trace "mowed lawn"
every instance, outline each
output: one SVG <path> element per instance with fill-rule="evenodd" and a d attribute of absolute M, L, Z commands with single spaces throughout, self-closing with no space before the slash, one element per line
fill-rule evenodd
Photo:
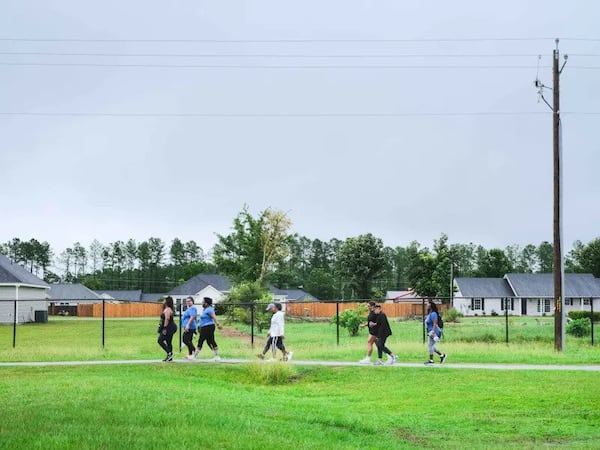
<path fill-rule="evenodd" d="M 538 448 L 542 447 L 599 448 L 600 439 L 600 387 L 598 371 L 478 370 L 452 368 L 452 363 L 469 362 L 529 364 L 600 364 L 600 347 L 568 337 L 566 353 L 553 351 L 553 327 L 550 319 L 512 319 L 511 334 L 516 342 L 507 345 L 493 336 L 505 336 L 501 321 L 496 318 L 476 318 L 446 325 L 446 340 L 441 345 L 449 353 L 448 366 L 380 367 L 370 366 L 332 367 L 277 363 L 218 364 L 160 363 L 95 366 L 0 367 L 0 401 L 3 409 L 0 424 L 0 448 L 95 448 L 199 448 L 232 449 L 477 448 Z M 161 359 L 163 354 L 155 341 L 156 319 L 106 320 L 104 349 L 102 345 L 102 325 L 100 320 L 51 319 L 49 323 L 17 326 L 17 348 L 12 348 L 13 328 L 0 325 L 0 361 L 63 361 L 70 360 Z M 364 356 L 366 334 L 351 338 L 342 328 L 338 347 L 335 324 L 288 321 L 285 342 L 295 352 L 294 360 L 356 361 Z M 401 356 L 401 362 L 423 362 L 427 356 L 419 321 L 392 322 L 394 333 L 388 345 Z M 244 327 L 230 324 L 216 337 L 223 357 L 253 360 L 264 342 L 265 334 L 256 336 L 254 349 Z M 200 358 L 210 358 L 205 348 Z"/>
<path fill-rule="evenodd" d="M 483 448 L 543 448 L 548 447 L 597 448 L 600 441 L 600 385 L 597 372 L 571 371 L 504 371 L 453 369 L 445 367 L 323 367 L 288 365 L 281 363 L 215 364 L 152 363 L 100 366 L 0 367 L 0 400 L 2 407 L 0 426 L 0 448 L 13 449 L 93 449 L 148 448 L 274 449 Z"/>
<path fill-rule="evenodd" d="M 0 361 L 29 361 L 143 359 L 161 359 L 165 355 L 156 342 L 157 319 L 106 319 L 104 327 L 104 348 L 102 344 L 102 321 L 98 319 L 58 318 L 51 317 L 49 323 L 20 325 L 16 327 L 16 345 L 13 349 L 13 326 L 0 325 Z M 506 331 L 503 317 L 463 318 L 460 323 L 446 323 L 444 339 L 439 347 L 448 354 L 448 363 L 577 364 L 600 364 L 600 345 L 591 346 L 589 337 L 579 339 L 567 336 L 565 352 L 554 352 L 553 323 L 551 318 L 537 318 L 517 317 L 509 319 L 509 344 L 504 343 Z M 286 346 L 294 352 L 294 360 L 311 360 L 357 361 L 365 356 L 366 331 L 362 330 L 358 337 L 350 337 L 345 329 L 339 329 L 339 343 L 335 324 L 324 322 L 299 322 L 289 319 L 286 325 Z M 424 362 L 427 358 L 427 349 L 423 342 L 422 323 L 415 320 L 392 322 L 393 334 L 386 344 L 400 356 L 400 362 Z M 223 358 L 255 358 L 265 342 L 265 331 L 254 336 L 254 346 L 251 345 L 250 328 L 239 324 L 228 323 L 222 318 L 226 325 L 223 331 L 217 331 L 216 338 Z M 179 334 L 174 337 L 176 358 L 182 358 L 186 353 L 178 350 Z M 205 346 L 199 358 L 210 358 L 211 354 Z"/>

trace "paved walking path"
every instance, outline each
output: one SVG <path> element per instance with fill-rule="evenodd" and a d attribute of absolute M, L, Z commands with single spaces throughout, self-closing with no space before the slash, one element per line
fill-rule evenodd
<path fill-rule="evenodd" d="M 381 370 L 406 367 L 418 367 L 427 370 L 452 369 L 469 369 L 512 370 L 581 371 L 589 371 L 600 372 L 600 365 L 544 365 L 522 364 L 503 364 L 487 363 L 483 364 L 471 363 L 450 363 L 427 365 L 420 363 L 405 363 L 399 362 L 393 365 L 375 366 L 349 361 L 312 361 L 293 360 L 288 364 L 299 365 L 324 366 L 338 367 L 343 366 L 356 366 Z M 63 366 L 106 365 L 133 364 L 171 364 L 156 360 L 98 360 L 96 361 L 63 361 L 41 362 L 0 362 L 0 367 L 30 367 Z M 211 359 L 199 359 L 190 361 L 183 359 L 175 359 L 172 363 L 185 364 L 242 364 L 252 362 L 258 362 L 258 360 L 238 359 L 230 359 L 224 358 L 219 361 L 215 361 Z M 268 365 L 269 361 L 259 361 Z"/>

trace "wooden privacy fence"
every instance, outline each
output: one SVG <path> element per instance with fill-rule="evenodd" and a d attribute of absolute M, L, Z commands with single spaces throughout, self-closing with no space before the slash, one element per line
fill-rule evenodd
<path fill-rule="evenodd" d="M 330 318 L 336 315 L 336 303 L 299 302 L 297 303 L 286 303 L 286 314 L 290 316 L 316 318 Z M 422 303 L 381 303 L 383 312 L 389 317 L 396 318 L 406 318 L 423 315 L 423 308 Z M 357 309 L 360 303 L 339 302 L 339 312 L 349 309 Z M 438 309 L 442 314 L 448 309 L 448 305 L 438 304 Z"/>
<path fill-rule="evenodd" d="M 114 318 L 119 317 L 145 317 L 154 316 L 158 317 L 162 311 L 162 303 L 105 303 L 105 317 L 110 317 Z M 102 303 L 95 303 L 93 304 L 81 304 L 77 305 L 77 315 L 83 317 L 102 317 Z"/>

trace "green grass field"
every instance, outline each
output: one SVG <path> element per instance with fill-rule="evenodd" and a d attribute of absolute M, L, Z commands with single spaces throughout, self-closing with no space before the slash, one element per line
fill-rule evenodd
<path fill-rule="evenodd" d="M 105 325 L 105 346 L 102 348 L 102 321 L 97 319 L 51 318 L 47 324 L 28 324 L 17 326 L 16 346 L 13 350 L 13 327 L 5 325 L 0 326 L 0 361 L 40 361 L 118 359 L 158 359 L 164 356 L 156 341 L 156 319 L 107 319 Z M 464 318 L 461 323 L 446 323 L 445 337 L 440 346 L 449 356 L 448 362 L 483 363 L 564 364 L 600 364 L 600 345 L 591 346 L 589 338 L 579 339 L 567 336 L 565 353 L 554 351 L 552 318 L 510 318 L 509 345 L 504 342 L 504 317 Z M 295 352 L 295 359 L 308 360 L 356 361 L 364 357 L 366 333 L 363 329 L 360 336 L 350 337 L 345 329 L 340 329 L 340 342 L 338 347 L 335 324 L 289 321 L 286 325 L 286 345 Z M 400 362 L 423 362 L 427 357 L 427 351 L 422 339 L 422 322 L 411 320 L 392 323 L 393 334 L 388 341 L 388 347 L 400 355 Z M 264 343 L 266 334 L 256 335 L 254 349 L 251 345 L 248 327 L 228 324 L 223 332 L 217 332 L 216 338 L 224 358 L 254 358 Z M 205 347 L 200 358 L 208 358 L 210 352 Z M 184 356 L 185 352 L 175 356 Z"/>
<path fill-rule="evenodd" d="M 0 426 L 0 449 L 61 449 L 178 448 L 251 449 L 276 448 L 316 449 L 441 448 L 598 448 L 600 440 L 600 385 L 597 371 L 475 370 L 446 367 L 327 367 L 278 363 L 218 364 L 131 364 L 100 366 L 0 367 L 0 400 L 3 410 Z M 12 349 L 12 326 L 0 326 L 0 361 L 45 361 L 123 359 L 160 359 L 163 355 L 155 340 L 156 319 L 106 321 L 105 348 L 101 346 L 102 332 L 100 320 L 51 319 L 49 323 L 17 326 L 17 347 Z M 554 352 L 551 321 L 516 319 L 512 327 L 522 330 L 523 340 L 513 344 L 481 342 L 476 338 L 493 332 L 495 318 L 475 319 L 447 325 L 443 349 L 449 353 L 449 362 L 472 362 L 542 364 L 600 364 L 600 348 L 589 346 L 589 340 L 568 339 L 566 353 Z M 342 328 L 338 347 L 334 324 L 289 322 L 286 326 L 287 344 L 295 353 L 295 360 L 321 360 L 356 361 L 364 356 L 366 335 L 350 338 Z M 418 321 L 394 322 L 390 348 L 400 354 L 402 362 L 422 362 L 427 357 Z M 229 325 L 217 338 L 223 358 L 253 358 L 263 343 L 265 335 L 257 336 L 254 350 L 244 330 Z"/>

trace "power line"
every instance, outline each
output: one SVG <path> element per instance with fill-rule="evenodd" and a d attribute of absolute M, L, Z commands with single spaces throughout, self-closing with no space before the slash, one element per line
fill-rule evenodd
<path fill-rule="evenodd" d="M 505 111 L 491 112 L 487 111 L 475 112 L 417 112 L 395 113 L 111 113 L 89 112 L 0 112 L 0 116 L 34 116 L 67 117 L 112 117 L 117 118 L 121 117 L 144 118 L 281 118 L 378 118 L 417 117 L 440 117 L 447 116 L 451 117 L 472 116 L 513 116 L 550 115 L 550 112 L 538 111 L 529 111 L 515 112 Z M 586 113 L 590 114 L 600 114 L 600 113 Z M 569 114 L 567 111 L 562 114 Z"/>
<path fill-rule="evenodd" d="M 425 42 L 484 42 L 519 41 L 538 41 L 553 40 L 555 37 L 521 37 L 487 38 L 478 37 L 470 38 L 424 38 L 402 39 L 312 39 L 309 38 L 305 39 L 113 39 L 91 38 L 26 38 L 6 37 L 0 39 L 0 41 L 25 42 L 129 42 L 156 43 L 267 43 L 402 43 Z M 567 40 L 590 40 L 581 38 L 560 38 Z"/>
<path fill-rule="evenodd" d="M 237 53 L 233 54 L 217 53 L 107 53 L 103 52 L 99 53 L 81 52 L 43 52 L 39 51 L 35 52 L 25 51 L 1 51 L 0 55 L 39 56 L 74 56 L 97 57 L 169 57 L 186 58 L 190 57 L 207 58 L 320 58 L 427 58 L 431 57 L 440 58 L 489 58 L 520 57 L 537 58 L 540 54 L 494 54 L 490 53 L 486 54 L 481 53 L 473 54 L 464 53 L 456 54 L 409 53 L 405 54 L 292 54 L 243 54 Z M 600 55 L 571 54 L 571 56 L 600 56 Z"/>
<path fill-rule="evenodd" d="M 455 70 L 466 69 L 491 69 L 495 70 L 504 69 L 531 70 L 537 67 L 533 65 L 506 66 L 478 65 L 458 65 L 454 66 L 448 65 L 223 65 L 191 64 L 128 64 L 106 63 L 47 63 L 25 62 L 0 62 L 0 66 L 44 66 L 51 67 L 55 66 L 74 67 L 112 67 L 135 68 L 189 68 L 212 69 L 315 69 L 429 69 L 451 69 Z M 593 69 L 600 69 L 600 66 L 592 66 L 588 67 L 576 66 L 570 68 Z M 540 66 L 540 68 L 550 68 L 550 66 Z"/>

